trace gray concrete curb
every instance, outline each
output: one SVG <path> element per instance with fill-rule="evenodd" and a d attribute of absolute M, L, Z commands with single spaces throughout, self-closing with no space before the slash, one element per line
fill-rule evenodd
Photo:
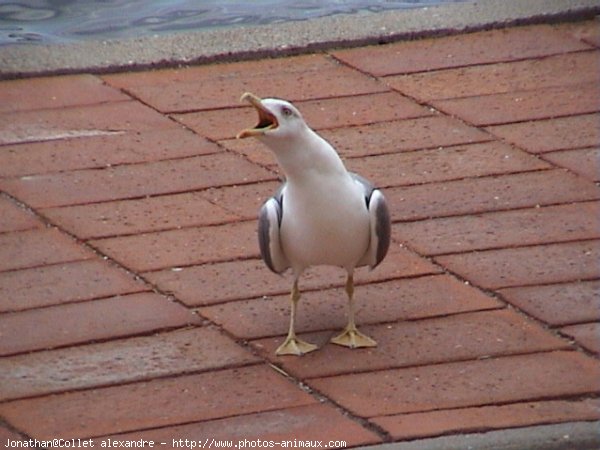
<path fill-rule="evenodd" d="M 362 450 L 596 450 L 600 449 L 600 422 L 574 422 L 554 425 L 546 425 L 495 431 L 478 434 L 455 435 L 451 436 L 405 442 L 385 444 L 366 447 L 361 447 Z"/>
<path fill-rule="evenodd" d="M 590 18 L 600 13 L 600 0 L 481 0 L 474 2 L 443 5 L 435 7 L 351 15 L 340 15 L 274 25 L 220 29 L 109 41 L 86 41 L 73 44 L 55 45 L 17 44 L 0 47 L 0 79 L 42 75 L 89 72 L 98 73 L 137 70 L 162 67 L 290 55 L 335 48 L 389 42 L 427 36 L 440 35 L 532 23 L 572 20 Z"/>

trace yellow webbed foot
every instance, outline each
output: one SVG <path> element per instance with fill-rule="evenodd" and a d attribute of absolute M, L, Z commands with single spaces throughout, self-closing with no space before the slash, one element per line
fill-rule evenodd
<path fill-rule="evenodd" d="M 315 345 L 307 342 L 297 338 L 298 337 L 292 336 L 293 337 L 288 336 L 282 344 L 277 348 L 276 353 L 278 356 L 285 355 L 292 355 L 301 356 L 319 348 Z"/>
<path fill-rule="evenodd" d="M 377 346 L 376 341 L 360 332 L 354 327 L 348 327 L 340 334 L 332 338 L 331 342 L 338 345 L 345 346 L 351 348 L 360 348 L 373 347 Z"/>

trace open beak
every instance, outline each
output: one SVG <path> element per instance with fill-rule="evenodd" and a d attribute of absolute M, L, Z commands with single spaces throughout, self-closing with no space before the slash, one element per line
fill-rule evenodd
<path fill-rule="evenodd" d="M 258 123 L 255 127 L 242 130 L 237 135 L 238 139 L 262 135 L 267 131 L 278 127 L 278 122 L 276 117 L 267 109 L 262 104 L 262 100 L 252 93 L 246 92 L 241 97 L 240 101 L 248 101 L 257 110 L 259 119 Z"/>

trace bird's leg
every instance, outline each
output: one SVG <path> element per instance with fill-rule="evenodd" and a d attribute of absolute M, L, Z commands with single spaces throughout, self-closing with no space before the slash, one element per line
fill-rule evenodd
<path fill-rule="evenodd" d="M 349 272 L 346 284 L 346 290 L 348 297 L 348 310 L 349 308 L 348 317 L 348 323 L 343 332 L 337 336 L 333 337 L 331 340 L 332 343 L 352 348 L 370 347 L 374 347 L 378 344 L 374 340 L 358 331 L 355 324 L 354 313 L 354 289 L 353 274 Z"/>
<path fill-rule="evenodd" d="M 303 341 L 296 337 L 295 330 L 295 320 L 297 303 L 300 297 L 298 286 L 298 281 L 296 278 L 294 281 L 290 298 L 291 300 L 291 309 L 290 324 L 288 334 L 284 342 L 277 348 L 276 353 L 278 355 L 297 355 L 299 356 L 317 349 L 316 345 Z"/>

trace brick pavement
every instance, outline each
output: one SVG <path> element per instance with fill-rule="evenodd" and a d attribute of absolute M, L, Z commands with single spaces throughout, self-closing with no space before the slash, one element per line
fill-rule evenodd
<path fill-rule="evenodd" d="M 344 440 L 351 446 L 524 426 L 600 419 L 600 286 L 599 167 L 600 154 L 599 35 L 596 21 L 553 25 L 538 25 L 284 58 L 101 76 L 88 74 L 0 82 L 0 438 L 79 438 L 152 439 L 172 444 L 172 438 Z M 260 203 L 275 189 L 278 173 L 272 156 L 254 140 L 235 141 L 235 133 L 255 119 L 252 110 L 237 101 L 246 90 L 294 100 L 309 122 L 337 147 L 348 165 L 386 189 L 393 218 L 393 246 L 387 259 L 376 271 L 357 274 L 358 321 L 379 341 L 379 348 L 350 351 L 324 343 L 344 322 L 343 275 L 331 268 L 312 270 L 305 276 L 297 330 L 325 347 L 302 358 L 276 357 L 273 352 L 287 330 L 289 280 L 272 275 L 258 259 L 255 216 Z"/>

